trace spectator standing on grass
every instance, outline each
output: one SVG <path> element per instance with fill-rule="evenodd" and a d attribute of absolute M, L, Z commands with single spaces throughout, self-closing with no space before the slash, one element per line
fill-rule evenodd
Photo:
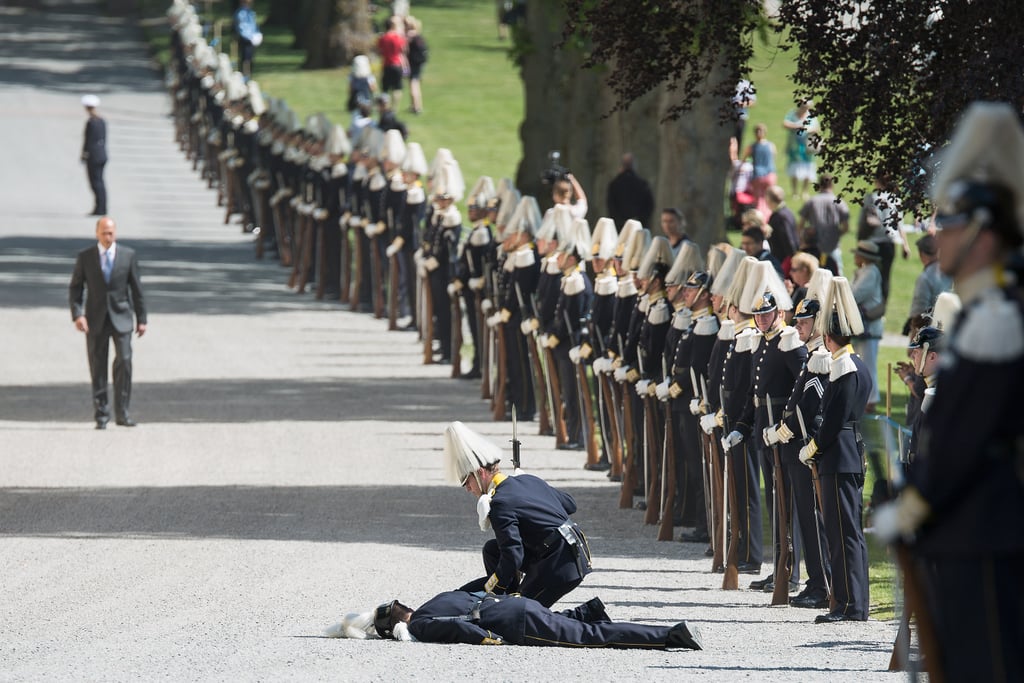
<path fill-rule="evenodd" d="M 428 58 L 428 46 L 422 34 L 422 26 L 419 20 L 411 16 L 405 19 L 407 47 L 407 58 L 409 66 L 409 84 L 411 101 L 410 112 L 418 115 L 423 110 L 421 84 L 421 77 L 422 69 Z"/>
<path fill-rule="evenodd" d="M 877 176 L 874 181 L 874 189 L 865 198 L 858 223 L 857 240 L 872 240 L 878 245 L 881 258 L 879 267 L 883 277 L 883 296 L 888 300 L 892 266 L 895 256 L 896 242 L 901 245 L 904 259 L 908 258 L 909 250 L 900 227 L 902 223 L 902 207 L 890 180 L 884 176 Z"/>
<path fill-rule="evenodd" d="M 388 30 L 378 39 L 377 50 L 382 62 L 382 79 L 381 88 L 383 93 L 392 96 L 392 106 L 397 109 L 401 98 L 402 85 L 407 68 L 406 52 L 407 42 L 402 32 L 404 25 L 403 21 L 400 17 L 394 16 L 389 19 Z"/>
<path fill-rule="evenodd" d="M 252 0 L 241 0 L 240 5 L 234 16 L 234 29 L 237 37 L 239 70 L 244 76 L 247 82 L 252 76 L 252 67 L 255 48 L 262 44 L 263 36 L 259 29 L 255 12 L 252 8 Z"/>
<path fill-rule="evenodd" d="M 649 183 L 636 173 L 634 155 L 630 152 L 625 152 L 621 158 L 620 171 L 609 183 L 607 190 L 607 200 L 608 214 L 619 228 L 629 219 L 635 219 L 645 226 L 650 226 L 654 207 L 654 199 Z"/>
<path fill-rule="evenodd" d="M 909 333 L 911 322 L 915 317 L 932 309 L 939 295 L 943 292 L 950 291 L 952 287 L 952 279 L 940 271 L 938 261 L 938 249 L 936 237 L 926 234 L 919 239 L 916 246 L 923 269 L 916 279 L 908 318 L 904 326 L 904 331 Z"/>
<path fill-rule="evenodd" d="M 829 254 L 834 260 L 838 271 L 837 275 L 842 275 L 842 255 L 839 245 L 840 237 L 849 230 L 849 209 L 845 201 L 838 199 L 833 191 L 833 178 L 829 175 L 822 175 L 818 185 L 819 191 L 806 202 L 800 209 L 798 231 L 802 234 L 807 228 L 813 228 L 816 236 L 816 246 L 819 255 Z"/>
<path fill-rule="evenodd" d="M 791 184 L 792 195 L 796 198 L 799 186 L 800 197 L 807 201 L 810 183 L 815 182 L 817 178 L 814 157 L 815 149 L 809 138 L 815 135 L 820 135 L 820 128 L 816 118 L 812 116 L 811 109 L 814 104 L 810 101 L 801 102 L 795 109 L 788 112 L 784 118 L 783 125 L 787 132 L 786 152 L 787 156 L 787 171 Z"/>
<path fill-rule="evenodd" d="M 753 165 L 753 171 L 750 181 L 750 190 L 756 203 L 756 208 L 766 217 L 770 212 L 766 200 L 766 195 L 768 188 L 776 184 L 777 178 L 775 162 L 777 151 L 775 145 L 766 139 L 767 125 L 760 123 L 754 127 L 755 137 L 755 142 L 748 147 L 743 156 L 745 160 L 749 159 Z"/>
<path fill-rule="evenodd" d="M 854 349 L 867 366 L 871 379 L 871 389 L 867 404 L 867 412 L 873 412 L 880 398 L 877 367 L 879 344 L 884 332 L 884 320 L 885 300 L 882 294 L 882 276 L 877 264 L 881 259 L 877 244 L 869 240 L 859 241 L 853 252 L 856 269 L 851 287 L 854 298 L 860 310 L 864 328 L 863 334 L 856 336 L 853 341 Z"/>
<path fill-rule="evenodd" d="M 373 75 L 369 59 L 366 55 L 357 55 L 353 60 L 349 80 L 349 93 L 347 103 L 347 110 L 355 117 L 361 103 L 372 103 L 378 88 L 376 79 Z"/>
<path fill-rule="evenodd" d="M 768 240 L 772 254 L 782 263 L 785 270 L 786 261 L 797 251 L 799 244 L 796 228 L 796 218 L 792 211 L 785 202 L 785 194 L 783 188 L 778 185 L 774 185 L 767 190 L 766 199 L 771 214 L 767 222 L 770 229 Z"/>
<path fill-rule="evenodd" d="M 391 104 L 391 99 L 388 94 L 384 93 L 378 96 L 377 100 L 379 112 L 379 119 L 377 124 L 381 131 L 386 133 L 389 130 L 393 129 L 398 130 L 401 134 L 403 139 L 407 139 L 408 133 L 405 124 L 398 119 Z"/>

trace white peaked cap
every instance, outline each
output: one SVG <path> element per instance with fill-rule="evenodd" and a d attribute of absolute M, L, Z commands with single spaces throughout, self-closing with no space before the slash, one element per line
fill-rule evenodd
<path fill-rule="evenodd" d="M 439 148 L 429 166 L 428 176 L 432 178 L 440 167 L 442 165 L 451 161 L 454 161 L 454 157 L 451 151 L 446 148 Z"/>
<path fill-rule="evenodd" d="M 516 189 L 513 181 L 507 177 L 503 177 L 498 182 L 496 192 L 499 199 L 503 201 L 506 195 L 507 195 Z"/>
<path fill-rule="evenodd" d="M 962 308 L 962 303 L 958 295 L 952 292 L 942 292 L 938 296 L 931 312 L 932 325 L 947 334 L 951 332 L 956 317 Z"/>
<path fill-rule="evenodd" d="M 232 69 L 229 55 L 225 53 L 218 53 L 218 63 L 216 69 L 216 78 L 223 88 L 225 87 L 231 76 L 233 69 Z"/>
<path fill-rule="evenodd" d="M 652 237 L 651 242 L 644 254 L 637 274 L 640 279 L 651 279 L 655 274 L 655 268 L 659 266 L 663 267 L 666 274 L 672 263 L 673 258 L 670 244 L 666 238 L 662 236 Z"/>
<path fill-rule="evenodd" d="M 432 180 L 431 187 L 433 196 L 446 196 L 457 202 L 462 200 L 465 190 L 465 186 L 462 174 L 457 161 L 453 159 L 441 165 L 436 171 Z"/>
<path fill-rule="evenodd" d="M 320 121 L 316 115 L 311 115 L 306 118 L 304 129 L 307 134 L 318 139 L 322 137 L 320 130 Z"/>
<path fill-rule="evenodd" d="M 383 145 L 384 136 L 382 131 L 375 127 L 367 126 L 361 131 L 359 148 L 360 152 L 368 157 L 375 159 L 380 156 L 380 151 Z"/>
<path fill-rule="evenodd" d="M 469 194 L 468 202 L 471 206 L 482 207 L 487 207 L 491 201 L 495 199 L 497 195 L 493 179 L 490 176 L 482 175 L 476 181 Z"/>
<path fill-rule="evenodd" d="M 774 297 L 778 310 L 784 311 L 793 309 L 793 302 L 781 278 L 770 261 L 758 261 L 749 266 L 744 290 L 741 296 L 741 311 L 753 311 L 758 307 L 766 293 L 770 293 Z"/>
<path fill-rule="evenodd" d="M 321 112 L 316 114 L 317 122 L 318 138 L 322 141 L 326 141 L 331 132 L 332 124 L 328 118 L 324 113 Z"/>
<path fill-rule="evenodd" d="M 833 275 L 831 271 L 823 267 L 818 267 L 812 275 L 806 287 L 805 299 L 818 301 L 821 305 L 830 286 Z"/>
<path fill-rule="evenodd" d="M 514 234 L 525 232 L 532 236 L 536 234 L 542 221 L 539 205 L 533 196 L 523 196 L 516 205 L 506 225 L 503 236 L 510 236 Z"/>
<path fill-rule="evenodd" d="M 375 610 L 369 610 L 363 612 L 346 614 L 342 621 L 331 626 L 324 630 L 324 636 L 331 638 L 368 639 L 378 638 L 374 622 Z"/>
<path fill-rule="evenodd" d="M 633 229 L 623 255 L 623 264 L 626 269 L 630 271 L 637 271 L 640 267 L 642 259 L 649 247 L 652 241 L 652 236 L 649 230 L 640 227 L 637 229 Z"/>
<path fill-rule="evenodd" d="M 402 164 L 408 149 L 400 131 L 396 129 L 389 129 L 384 135 L 384 143 L 381 152 L 381 158 L 396 164 Z"/>
<path fill-rule="evenodd" d="M 329 155 L 342 156 L 350 154 L 352 147 L 349 139 L 344 127 L 339 124 L 334 124 L 331 128 L 326 142 L 325 151 Z"/>
<path fill-rule="evenodd" d="M 460 484 L 480 467 L 486 467 L 500 462 L 502 454 L 500 447 L 467 427 L 461 421 L 453 421 L 444 430 L 444 448 L 447 479 L 455 483 Z"/>
<path fill-rule="evenodd" d="M 732 248 L 727 245 L 714 245 L 709 248 L 707 256 L 707 265 L 705 270 L 715 278 L 727 259 Z M 722 247 L 729 247 L 727 250 Z"/>
<path fill-rule="evenodd" d="M 225 89 L 227 101 L 237 101 L 245 99 L 248 94 L 248 89 L 243 74 L 236 71 L 232 73 Z"/>
<path fill-rule="evenodd" d="M 571 224 L 564 238 L 560 238 L 559 243 L 558 251 L 568 254 L 575 255 L 580 262 L 589 260 L 591 256 L 591 232 L 588 222 L 583 218 L 576 218 Z"/>
<path fill-rule="evenodd" d="M 697 245 L 690 240 L 684 240 L 665 279 L 665 285 L 683 285 L 693 272 L 703 271 L 705 267 L 704 260 Z"/>
<path fill-rule="evenodd" d="M 500 228 L 508 225 L 520 202 L 521 196 L 518 189 L 511 187 L 507 191 L 499 193 L 500 202 L 498 213 L 496 217 L 496 223 Z M 538 208 L 537 224 L 539 226 L 540 216 Z M 507 233 L 507 229 L 502 232 Z"/>
<path fill-rule="evenodd" d="M 97 95 L 88 94 L 81 97 L 81 104 L 85 107 L 95 108 L 100 106 L 100 99 Z"/>
<path fill-rule="evenodd" d="M 595 224 L 592 236 L 592 258 L 611 259 L 614 255 L 618 237 L 615 224 L 613 219 L 606 217 L 601 217 Z"/>
<path fill-rule="evenodd" d="M 757 259 L 749 256 L 744 256 L 738 265 L 726 292 L 724 298 L 726 305 L 734 305 L 744 314 L 751 314 L 751 310 L 743 299 L 743 294 L 745 290 L 748 277 L 752 266 L 758 263 Z"/>
<path fill-rule="evenodd" d="M 711 288 L 711 294 L 724 297 L 727 292 L 740 263 L 746 258 L 745 252 L 740 249 L 733 249 L 729 253 L 725 261 L 716 273 Z"/>
<path fill-rule="evenodd" d="M 614 252 L 614 256 L 618 258 L 624 258 L 630 241 L 635 234 L 643 229 L 642 224 L 638 221 L 634 219 L 629 219 L 623 225 L 619 233 Z"/>
<path fill-rule="evenodd" d="M 353 60 L 352 73 L 356 78 L 368 78 L 372 73 L 370 61 L 367 55 L 356 55 Z"/>
<path fill-rule="evenodd" d="M 1024 133 L 1018 113 L 1008 103 L 988 102 L 972 103 L 957 126 L 949 146 L 941 153 L 933 191 L 933 200 L 940 212 L 950 202 L 953 186 L 959 181 L 970 181 L 1003 186 L 1013 194 L 1018 229 L 1024 229 Z"/>
<path fill-rule="evenodd" d="M 267 105 L 263 97 L 258 83 L 254 80 L 250 80 L 247 85 L 249 102 L 254 114 L 258 116 L 261 115 L 267 111 Z"/>
<path fill-rule="evenodd" d="M 862 334 L 864 330 L 863 322 L 849 282 L 845 277 L 833 277 L 827 293 L 821 304 L 821 309 L 815 320 L 815 333 L 824 334 L 828 332 L 832 326 L 833 314 L 838 320 L 839 328 L 838 332 L 847 337 L 856 336 Z"/>
<path fill-rule="evenodd" d="M 424 153 L 420 144 L 415 142 L 410 142 L 406 144 L 406 152 L 405 157 L 402 163 L 402 170 L 406 172 L 413 173 L 422 176 L 427 174 L 428 168 Z"/>

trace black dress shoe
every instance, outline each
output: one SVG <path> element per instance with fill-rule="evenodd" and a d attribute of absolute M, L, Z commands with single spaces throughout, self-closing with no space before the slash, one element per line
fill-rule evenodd
<path fill-rule="evenodd" d="M 695 532 L 684 533 L 680 535 L 679 540 L 681 542 L 706 544 L 710 542 L 710 536 L 706 533 L 701 533 L 694 531 Z"/>
<path fill-rule="evenodd" d="M 107 425 L 107 421 L 105 420 L 100 420 L 96 422 L 95 429 L 98 430 L 105 430 Z"/>
<path fill-rule="evenodd" d="M 611 466 L 609 462 L 600 460 L 596 463 L 588 463 L 584 465 L 584 469 L 591 471 L 609 471 Z"/>
<path fill-rule="evenodd" d="M 137 426 L 137 422 L 131 418 L 127 417 L 122 419 L 118 419 L 116 422 L 117 425 L 125 427 L 133 427 Z"/>
<path fill-rule="evenodd" d="M 595 597 L 585 603 L 588 616 L 587 623 L 609 623 L 611 620 L 606 611 L 605 606 L 599 597 Z"/>
<path fill-rule="evenodd" d="M 762 590 L 766 593 L 773 593 L 775 588 L 774 580 L 772 580 L 764 586 Z M 799 590 L 799 582 L 790 581 L 788 593 L 792 593 Z"/>
<path fill-rule="evenodd" d="M 845 621 L 859 621 L 859 620 L 841 613 L 835 612 L 830 612 L 830 613 L 817 616 L 814 621 L 815 624 L 820 624 L 835 623 Z"/>
<path fill-rule="evenodd" d="M 622 481 L 622 474 L 612 474 L 609 469 L 608 479 L 612 482 L 616 482 L 617 483 Z"/>
<path fill-rule="evenodd" d="M 469 372 L 461 375 L 461 379 L 467 380 L 480 379 L 482 375 L 478 369 L 474 369 Z"/>
<path fill-rule="evenodd" d="M 769 575 L 761 579 L 753 581 L 748 585 L 751 590 L 761 591 L 768 585 L 774 585 L 773 575 Z"/>
<path fill-rule="evenodd" d="M 746 562 L 740 562 L 737 566 L 738 572 L 744 574 L 751 574 L 755 575 L 760 574 L 761 568 L 760 563 Z"/>
<path fill-rule="evenodd" d="M 817 595 L 809 593 L 803 593 L 790 599 L 790 605 L 797 608 L 820 609 L 827 609 L 829 606 L 829 600 L 827 595 Z"/>
<path fill-rule="evenodd" d="M 694 626 L 690 626 L 685 622 L 680 622 L 671 628 L 666 639 L 665 649 L 681 649 L 702 650 L 702 637 L 699 628 Z"/>
<path fill-rule="evenodd" d="M 707 546 L 704 552 L 705 557 L 714 557 L 714 551 L 713 547 L 709 545 L 710 546 Z"/>
<path fill-rule="evenodd" d="M 556 446 L 556 450 L 571 451 L 580 451 L 585 449 L 582 443 L 576 442 L 569 442 L 567 443 L 559 444 Z"/>

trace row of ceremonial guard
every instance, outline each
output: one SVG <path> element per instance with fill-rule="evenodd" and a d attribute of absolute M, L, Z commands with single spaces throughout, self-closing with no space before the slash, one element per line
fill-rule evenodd
<path fill-rule="evenodd" d="M 683 539 L 707 544 L 713 572 L 724 572 L 723 588 L 738 588 L 738 573 L 760 573 L 762 556 L 760 480 L 763 472 L 773 531 L 774 571 L 753 586 L 773 591 L 773 604 L 786 604 L 799 576 L 798 551 L 804 557 L 810 581 L 792 603 L 856 619 L 867 619 L 867 557 L 860 525 L 860 499 L 842 486 L 820 486 L 861 466 L 861 440 L 855 424 L 866 403 L 845 386 L 864 369 L 845 343 L 826 350 L 823 336 L 847 340 L 863 328 L 847 282 L 819 268 L 788 327 L 782 314 L 794 305 L 773 268 L 725 245 L 713 246 L 705 259 L 694 242 L 685 241 L 676 250 L 632 219 L 620 227 L 604 217 L 592 227 L 562 203 L 542 214 L 535 198 L 520 195 L 510 182 L 481 177 L 468 194 L 468 230 L 456 205 L 466 193 L 460 167 L 449 151 L 441 148 L 428 168 L 422 148 L 395 132 L 366 127 L 355 142 L 321 114 L 302 122 L 284 101 L 266 98 L 205 43 L 195 20 L 187 14 L 174 18 L 172 67 L 168 77 L 178 141 L 225 204 L 225 223 L 236 213 L 256 236 L 258 254 L 273 253 L 290 269 L 289 285 L 301 292 L 313 281 L 317 298 L 339 299 L 389 322 L 389 328 L 419 330 L 426 363 L 451 362 L 453 377 L 480 378 L 482 398 L 490 399 L 495 419 L 537 420 L 541 434 L 554 435 L 557 449 L 587 451 L 586 468 L 605 471 L 621 484 L 620 507 L 630 507 L 639 495 L 647 524 L 660 524 L 659 539 L 672 539 L 674 525 L 696 528 Z M 844 386 L 831 400 L 848 402 L 842 419 L 826 413 L 831 388 Z M 462 375 L 463 329 L 471 332 L 471 370 Z M 837 453 L 814 467 L 825 441 Z"/>

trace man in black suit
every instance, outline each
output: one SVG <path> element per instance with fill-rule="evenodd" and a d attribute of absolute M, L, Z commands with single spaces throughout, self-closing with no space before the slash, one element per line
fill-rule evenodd
<path fill-rule="evenodd" d="M 620 171 L 609 184 L 607 190 L 608 214 L 619 228 L 629 219 L 637 220 L 650 229 L 654 205 L 654 199 L 649 183 L 638 175 L 635 169 L 635 161 L 632 153 L 627 153 L 622 156 Z"/>
<path fill-rule="evenodd" d="M 107 213 L 107 199 L 103 173 L 104 167 L 107 161 L 106 140 L 106 124 L 104 119 L 98 115 L 97 110 L 101 101 L 94 95 L 87 95 L 82 97 L 82 103 L 88 114 L 88 118 L 84 134 L 84 141 L 81 159 L 86 165 L 90 185 L 95 198 L 94 208 L 90 214 L 101 216 Z"/>
<path fill-rule="evenodd" d="M 116 244 L 116 226 L 114 220 L 105 216 L 97 220 L 96 233 L 98 245 L 79 252 L 69 287 L 69 297 L 73 322 L 78 330 L 86 334 L 97 429 L 104 429 L 110 417 L 107 394 L 107 364 L 110 339 L 114 341 L 116 355 L 113 367 L 115 416 L 117 424 L 130 427 L 137 425 L 129 415 L 131 387 L 131 339 L 134 310 L 136 332 L 141 337 L 147 329 L 147 318 L 135 250 Z M 88 297 L 83 296 L 88 288 Z"/>

